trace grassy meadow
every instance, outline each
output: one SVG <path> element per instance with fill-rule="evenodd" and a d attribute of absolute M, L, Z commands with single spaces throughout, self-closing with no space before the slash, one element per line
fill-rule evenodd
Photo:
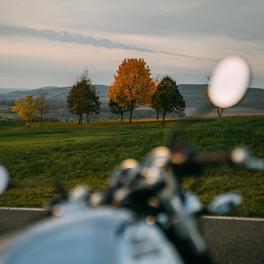
<path fill-rule="evenodd" d="M 31 128 L 24 128 L 20 123 L 0 123 L 0 163 L 6 166 L 10 172 L 11 180 L 10 189 L 0 197 L 0 206 L 41 206 L 49 201 L 54 195 L 54 182 L 61 181 L 69 189 L 80 184 L 88 185 L 91 190 L 95 191 L 104 190 L 107 186 L 109 176 L 113 168 L 119 164 L 123 159 L 132 158 L 142 160 L 147 153 L 154 147 L 166 144 L 171 131 L 176 130 L 179 141 L 187 142 L 197 149 L 210 151 L 221 150 L 227 150 L 238 145 L 247 147 L 255 156 L 264 157 L 264 116 L 257 117 L 232 117 L 220 120 L 212 119 L 203 119 L 193 124 L 192 120 L 182 120 L 168 121 L 164 127 L 158 122 L 151 121 L 137 122 L 131 124 L 116 122 L 97 122 L 86 124 L 81 127 L 70 123 L 33 124 Z M 243 204 L 231 214 L 242 216 L 264 217 L 264 173 L 253 171 L 223 167 L 207 170 L 205 177 L 197 179 L 193 177 L 186 179 L 185 185 L 200 195 L 204 202 L 208 202 L 217 194 L 227 191 L 237 191 L 242 193 L 244 197 Z"/>

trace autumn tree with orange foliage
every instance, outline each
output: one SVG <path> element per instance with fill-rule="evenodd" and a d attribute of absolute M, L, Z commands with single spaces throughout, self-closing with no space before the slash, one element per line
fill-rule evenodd
<path fill-rule="evenodd" d="M 29 127 L 31 123 L 33 118 L 36 114 L 38 109 L 38 101 L 31 96 L 27 96 L 23 99 L 16 99 L 15 104 L 12 108 L 11 111 L 18 114 L 18 116 L 24 123 L 26 127 Z"/>
<path fill-rule="evenodd" d="M 150 70 L 148 66 L 143 59 L 132 58 L 128 58 L 123 60 L 116 73 L 114 77 L 114 81 L 110 88 L 109 93 L 109 99 L 121 108 L 127 108 L 129 112 L 129 121 L 131 124 L 134 109 L 139 106 L 147 106 L 151 104 L 151 97 L 155 90 L 155 83 L 152 79 Z"/>

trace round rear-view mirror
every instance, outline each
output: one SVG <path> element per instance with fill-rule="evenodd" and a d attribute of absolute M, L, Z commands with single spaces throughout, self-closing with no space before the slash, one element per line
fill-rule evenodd
<path fill-rule="evenodd" d="M 208 96 L 212 104 L 220 108 L 227 108 L 231 107 L 235 105 L 241 101 L 245 95 L 249 85 L 251 77 L 251 71 L 248 63 L 242 58 L 238 56 L 231 56 L 225 58 L 217 64 L 212 73 L 210 79 L 208 90 Z"/>

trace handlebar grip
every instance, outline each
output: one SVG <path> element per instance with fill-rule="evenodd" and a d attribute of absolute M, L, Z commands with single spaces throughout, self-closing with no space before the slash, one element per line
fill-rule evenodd
<path fill-rule="evenodd" d="M 223 164 L 227 164 L 240 165 L 250 169 L 260 170 L 264 170 L 264 159 L 252 157 L 246 149 L 242 148 L 236 148 L 231 151 L 223 152 L 213 152 L 209 153 L 203 152 L 185 152 L 180 151 L 172 152 L 171 157 L 171 163 L 174 165 L 184 165 L 193 164 L 197 166 L 209 166 Z"/>
<path fill-rule="evenodd" d="M 246 167 L 247 168 L 257 170 L 264 170 L 264 159 L 258 158 L 253 157 L 246 149 L 240 148 L 236 148 L 232 151 L 231 155 L 232 161 L 236 164 L 242 165 Z"/>

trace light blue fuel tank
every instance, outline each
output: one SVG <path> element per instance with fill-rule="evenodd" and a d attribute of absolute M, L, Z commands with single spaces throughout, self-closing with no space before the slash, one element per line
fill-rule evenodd
<path fill-rule="evenodd" d="M 9 243 L 7 247 L 1 254 L 0 263 L 21 264 L 73 263 L 106 264 L 143 264 L 148 263 L 155 264 L 166 263 L 179 264 L 183 263 L 180 257 L 160 230 L 154 225 L 149 225 L 142 221 L 135 220 L 128 211 L 119 209 L 91 209 L 66 217 L 51 219 L 40 224 L 27 231 Z"/>

